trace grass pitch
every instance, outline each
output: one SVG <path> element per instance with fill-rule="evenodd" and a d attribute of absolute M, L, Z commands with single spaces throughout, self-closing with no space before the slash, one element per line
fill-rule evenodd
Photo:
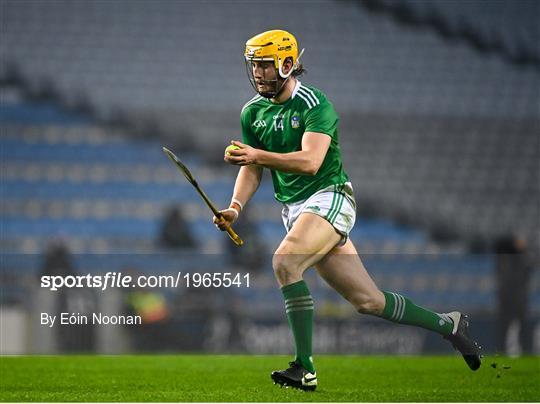
<path fill-rule="evenodd" d="M 114 402 L 146 401 L 229 402 L 257 401 L 262 402 L 300 402 L 309 401 L 324 402 L 453 401 L 499 402 L 504 401 L 540 401 L 540 360 L 537 356 L 514 359 L 496 357 L 484 358 L 482 367 L 476 372 L 469 371 L 460 356 L 416 357 L 364 356 L 317 356 L 316 361 L 319 383 L 317 390 L 311 393 L 281 388 L 272 384 L 269 374 L 271 370 L 283 368 L 290 358 L 282 356 L 198 355 L 156 355 L 152 356 L 54 356 L 0 357 L 0 400 L 5 401 L 36 401 L 55 402 L 59 401 Z"/>

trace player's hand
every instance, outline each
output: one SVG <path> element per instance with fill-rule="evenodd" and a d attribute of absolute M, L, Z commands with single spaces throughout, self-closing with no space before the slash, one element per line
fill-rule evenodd
<path fill-rule="evenodd" d="M 238 218 L 239 214 L 237 210 L 233 208 L 229 208 L 227 209 L 219 211 L 222 216 L 221 218 L 213 217 L 213 222 L 216 226 L 216 227 L 222 231 L 224 231 L 234 223 Z"/>
<path fill-rule="evenodd" d="M 257 159 L 259 152 L 259 150 L 238 141 L 233 141 L 230 143 L 237 146 L 241 149 L 237 150 L 230 150 L 228 155 L 224 155 L 224 160 L 230 164 L 242 166 L 249 165 L 257 164 Z"/>

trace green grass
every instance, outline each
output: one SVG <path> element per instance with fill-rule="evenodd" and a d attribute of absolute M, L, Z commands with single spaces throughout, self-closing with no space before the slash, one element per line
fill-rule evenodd
<path fill-rule="evenodd" d="M 273 386 L 269 377 L 270 371 L 285 366 L 289 358 L 281 356 L 148 355 L 144 356 L 41 356 L 0 358 L 0 400 L 5 401 L 102 401 L 140 401 L 169 401 L 228 402 L 233 401 L 292 402 L 315 401 L 319 402 L 402 401 L 500 401 L 540 401 L 539 357 L 528 357 L 517 359 L 487 357 L 479 371 L 471 372 L 459 356 L 419 357 L 361 356 L 317 356 L 316 361 L 319 383 L 317 391 L 310 393 Z M 496 369 L 489 365 L 495 361 L 498 365 Z"/>

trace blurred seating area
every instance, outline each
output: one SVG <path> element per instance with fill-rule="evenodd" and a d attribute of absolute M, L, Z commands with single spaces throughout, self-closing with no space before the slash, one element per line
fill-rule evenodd
<path fill-rule="evenodd" d="M 28 1 L 23 4 L 7 1 L 3 7 L 5 47 L 1 73 L 25 76 L 34 91 L 53 89 L 68 105 L 89 104 L 99 116 L 110 117 L 119 112 L 148 114 L 154 112 L 167 123 L 175 118 L 169 112 L 182 111 L 176 122 L 203 130 L 200 113 L 190 119 L 190 112 L 204 110 L 209 123 L 219 122 L 224 114 L 212 117 L 215 113 L 236 111 L 250 97 L 251 89 L 246 81 L 242 60 L 242 45 L 249 36 L 267 26 L 266 16 L 273 15 L 273 24 L 295 31 L 306 49 L 304 60 L 309 72 L 306 80 L 323 88 L 331 97 L 340 112 L 381 112 L 418 115 L 432 115 L 533 117 L 536 112 L 533 101 L 538 94 L 530 83 L 539 78 L 534 68 L 516 68 L 493 56 L 480 54 L 463 43 L 449 43 L 430 32 L 397 24 L 384 15 L 372 15 L 358 2 L 317 1 L 306 5 L 293 5 L 290 13 L 276 13 L 279 3 L 271 2 L 242 7 L 230 2 L 163 1 L 122 3 L 112 2 L 58 1 L 52 2 Z M 465 8 L 451 2 L 429 2 L 449 19 Z M 508 9 L 520 10 L 519 2 L 490 3 L 491 14 L 507 15 Z M 535 37 L 534 6 L 532 12 L 523 11 L 517 17 L 530 16 L 519 29 Z M 226 129 L 236 131 L 236 118 L 228 120 Z M 499 34 L 506 37 L 506 29 Z"/>
<path fill-rule="evenodd" d="M 540 48 L 538 48 L 538 37 L 540 33 L 538 19 L 540 10 L 535 0 L 518 0 L 514 1 L 498 0 L 468 0 L 459 2 L 439 0 L 361 0 L 363 4 L 370 12 L 390 15 L 399 24 L 430 29 L 440 37 L 468 44 L 477 51 L 486 54 L 496 55 L 510 63 L 540 69 Z"/>
<path fill-rule="evenodd" d="M 224 251 L 224 244 L 230 241 L 211 224 L 211 213 L 191 186 L 166 158 L 157 139 L 133 140 L 121 130 L 86 121 L 76 115 L 48 105 L 24 103 L 4 104 L 1 124 L 3 160 L 2 192 L 3 198 L 3 246 L 12 253 L 36 253 L 43 250 L 50 239 L 61 238 L 68 239 L 74 251 L 80 253 L 116 253 L 130 251 L 152 251 L 160 246 L 159 239 L 167 208 L 178 206 L 195 241 L 192 250 L 197 252 L 220 253 Z M 353 236 L 363 245 L 371 245 L 371 251 L 424 251 L 429 241 L 424 233 L 381 219 L 363 218 Z M 270 181 L 265 179 L 251 204 L 249 215 L 265 242 L 265 252 L 272 252 L 284 234 L 279 205 L 273 201 L 273 193 Z M 202 186 L 219 207 L 228 204 L 237 168 L 227 166 L 216 169 L 206 165 L 194 153 L 177 150 Z M 25 115 L 33 116 L 34 122 L 26 123 Z"/>
<path fill-rule="evenodd" d="M 253 314 L 272 311 L 279 302 L 271 275 L 271 254 L 284 234 L 278 204 L 272 201 L 271 181 L 266 179 L 257 193 L 250 214 L 258 241 L 249 234 L 242 234 L 241 223 L 237 229 L 246 239 L 247 247 L 257 242 L 260 267 L 244 267 L 233 262 L 227 254 L 234 248 L 228 239 L 211 224 L 211 215 L 196 193 L 162 153 L 159 140 L 131 140 L 122 130 L 100 125 L 88 119 L 49 105 L 19 102 L 3 105 L 1 146 L 2 150 L 2 222 L 3 280 L 14 285 L 4 299 L 20 301 L 22 283 L 10 278 L 15 272 L 24 284 L 42 269 L 44 252 L 52 242 L 63 242 L 74 256 L 77 273 L 119 272 L 134 268 L 142 273 L 173 273 L 177 271 L 210 272 L 227 268 L 263 274 L 256 289 L 240 291 L 251 301 Z M 491 255 L 468 255 L 463 244 L 454 244 L 454 251 L 432 240 L 425 232 L 379 217 L 361 215 L 351 235 L 376 281 L 388 288 L 399 289 L 427 304 L 438 307 L 449 301 L 488 311 L 494 300 L 493 259 Z M 193 153 L 186 153 L 184 158 L 210 196 L 221 206 L 228 201 L 236 169 L 217 169 L 207 166 Z M 183 248 L 167 248 L 160 239 L 166 213 L 172 205 L 180 208 L 194 245 Z M 349 306 L 313 276 L 314 289 L 322 296 L 322 315 L 353 316 Z M 21 116 L 32 116 L 35 122 L 27 123 Z"/>
<path fill-rule="evenodd" d="M 207 111 L 205 118 L 214 123 L 213 113 L 237 111 L 250 96 L 252 90 L 246 80 L 242 59 L 242 49 L 246 39 L 270 25 L 294 31 L 305 49 L 304 61 L 309 73 L 305 80 L 329 93 L 339 112 L 379 112 L 418 115 L 482 116 L 519 118 L 535 116 L 537 91 L 531 84 L 538 80 L 538 71 L 533 67 L 516 67 L 493 55 L 479 53 L 465 43 L 448 41 L 421 27 L 400 25 L 384 14 L 371 14 L 361 1 L 320 1 L 292 5 L 288 12 L 279 12 L 280 2 L 259 2 L 248 5 L 218 1 L 199 2 L 195 1 L 110 2 L 58 1 L 44 3 L 38 0 L 6 1 L 3 6 L 3 61 L 0 72 L 23 75 L 35 90 L 52 87 L 70 105 L 85 100 L 101 117 L 111 116 L 118 110 L 147 113 L 154 112 L 164 119 L 173 111 L 183 112 L 178 121 L 202 129 L 200 115 L 187 119 L 192 111 Z M 418 4 L 437 9 L 443 19 L 465 21 L 475 18 L 472 29 L 492 28 L 495 36 L 511 37 L 513 30 L 536 39 L 538 7 L 536 2 L 467 1 L 465 7 L 456 2 L 435 1 Z M 489 24 L 493 16 L 509 20 L 505 25 Z M 232 117 L 234 126 L 224 128 L 236 131 L 236 117 Z M 210 133 L 202 136 L 224 136 Z"/>
<path fill-rule="evenodd" d="M 464 238 L 485 246 L 497 235 L 518 232 L 536 243 L 538 187 L 537 115 L 540 83 L 536 65 L 512 63 L 496 52 L 482 52 L 460 37 L 439 34 L 423 24 L 421 16 L 438 15 L 431 23 L 459 27 L 465 25 L 479 35 L 499 38 L 506 48 L 529 49 L 538 37 L 538 3 L 524 0 L 512 2 L 495 1 L 437 2 L 409 1 L 403 3 L 382 1 L 321 1 L 291 5 L 289 12 L 277 12 L 281 3 L 267 2 L 241 6 L 236 2 L 154 1 L 150 2 L 10 1 L 3 2 L 3 50 L 0 75 L 3 81 L 24 83 L 28 95 L 53 96 L 66 107 L 93 113 L 100 121 L 122 123 L 132 135 L 160 136 L 197 152 L 204 160 L 215 160 L 229 139 L 238 137 L 238 111 L 251 94 L 242 63 L 242 45 L 248 37 L 268 26 L 267 15 L 273 15 L 272 24 L 295 32 L 306 50 L 304 61 L 309 74 L 302 80 L 323 89 L 333 101 L 342 119 L 341 137 L 347 166 L 358 193 L 360 210 L 412 224 L 446 239 Z M 396 20 L 394 7 L 413 13 L 412 22 Z"/>
<path fill-rule="evenodd" d="M 235 290 L 249 302 L 248 315 L 276 314 L 281 303 L 271 274 L 270 255 L 285 233 L 267 175 L 249 208 L 249 223 L 238 223 L 240 236 L 249 234 L 245 248 L 256 245 L 257 268 L 234 266 L 230 241 L 211 224 L 211 214 L 187 182 L 160 151 L 163 144 L 178 152 L 218 207 L 228 204 L 237 168 L 221 164 L 221 153 L 231 139 L 239 139 L 239 110 L 253 94 L 244 71 L 243 43 L 261 30 L 280 27 L 295 33 L 306 52 L 303 61 L 308 73 L 301 80 L 322 89 L 333 102 L 341 118 L 340 137 L 345 166 L 354 184 L 359 216 L 351 237 L 364 257 L 367 267 L 381 287 L 400 291 L 420 303 L 440 310 L 450 307 L 492 313 L 495 300 L 493 241 L 502 234 L 524 234 L 534 252 L 538 245 L 539 160 L 538 133 L 540 74 L 534 58 L 538 49 L 538 1 L 347 1 L 325 0 L 302 2 L 165 1 L 4 0 L 1 4 L 0 117 L 2 168 L 0 188 L 2 199 L 2 285 L 11 285 L 3 300 L 24 304 L 25 288 L 41 269 L 43 253 L 52 240 L 64 242 L 75 256 L 75 267 L 79 273 L 135 269 L 142 272 L 213 271 L 229 268 L 254 271 L 258 288 Z M 350 307 L 316 277 L 310 278 L 321 316 L 353 317 Z M 185 224 L 189 240 L 171 240 L 166 224 L 168 217 Z M 497 38 L 488 51 L 474 46 L 474 38 Z M 535 307 L 540 307 L 539 276 L 531 282 Z M 437 18 L 403 18 L 404 3 L 409 11 Z M 432 29 L 436 25 L 457 28 L 449 33 Z M 519 64 L 519 54 L 533 56 Z M 184 247 L 166 245 L 187 242 Z"/>
<path fill-rule="evenodd" d="M 211 213 L 198 200 L 195 192 L 166 158 L 157 139 L 133 141 L 121 131 L 90 122 L 80 122 L 74 115 L 45 104 L 11 104 L 3 109 L 2 131 L 3 171 L 2 179 L 3 211 L 3 242 L 14 253 L 34 253 L 41 250 L 50 238 L 67 238 L 75 252 L 104 253 L 151 249 L 158 245 L 159 232 L 167 207 L 180 204 L 201 251 L 205 251 L 204 239 L 211 243 L 220 237 L 211 224 Z M 223 175 L 203 167 L 190 153 L 185 162 L 192 166 L 202 184 L 213 189 L 212 196 L 222 205 L 229 195 L 233 173 Z M 21 115 L 43 116 L 40 123 L 34 123 L 19 119 Z M 55 109 L 55 114 L 45 114 Z"/>
<path fill-rule="evenodd" d="M 389 120 L 380 115 L 363 116 L 361 140 L 344 136 L 342 142 L 345 159 L 353 169 L 352 173 L 360 201 L 359 208 L 361 212 L 392 217 L 399 222 L 421 227 L 441 241 L 462 239 L 486 252 L 494 239 L 499 235 L 513 232 L 525 234 L 534 246 L 538 239 L 539 170 L 538 125 L 535 119 L 505 120 L 497 117 L 485 118 L 395 117 Z"/>

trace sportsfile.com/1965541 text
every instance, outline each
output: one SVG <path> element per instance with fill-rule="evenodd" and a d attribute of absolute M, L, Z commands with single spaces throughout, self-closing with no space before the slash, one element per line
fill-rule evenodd
<path fill-rule="evenodd" d="M 117 272 L 109 272 L 102 274 L 70 275 L 65 276 L 49 275 L 45 275 L 41 277 L 40 287 L 55 291 L 65 288 L 93 288 L 104 291 L 110 288 L 179 288 L 183 287 L 190 288 L 213 288 L 250 287 L 250 273 L 218 272 L 208 272 L 204 273 L 196 272 L 177 272 L 176 274 L 160 275 L 145 275 L 133 276 Z"/>

